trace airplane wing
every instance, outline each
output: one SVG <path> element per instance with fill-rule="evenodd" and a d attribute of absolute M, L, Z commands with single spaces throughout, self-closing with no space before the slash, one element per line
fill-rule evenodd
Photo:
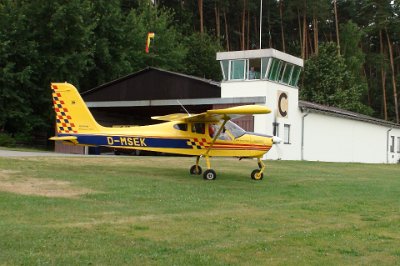
<path fill-rule="evenodd" d="M 174 113 L 176 114 L 171 114 L 163 116 L 156 116 L 150 117 L 154 120 L 169 121 L 184 121 L 184 119 L 190 116 L 190 115 L 183 113 Z"/>
<path fill-rule="evenodd" d="M 258 114 L 266 114 L 271 112 L 271 110 L 265 106 L 255 105 L 242 105 L 244 106 L 239 106 L 221 109 L 209 110 L 203 113 L 199 114 L 190 115 L 181 113 L 179 114 L 173 114 L 162 116 L 152 117 L 152 119 L 167 121 L 197 122 L 216 122 L 222 120 L 228 120 L 240 117 L 245 115 Z"/>
<path fill-rule="evenodd" d="M 242 116 L 254 114 L 266 114 L 271 112 L 271 110 L 265 106 L 255 105 L 242 105 L 244 106 L 239 106 L 221 109 L 208 110 L 204 113 L 195 116 L 187 117 L 184 121 L 199 122 L 214 122 L 222 120 L 229 120 L 237 118 Z"/>

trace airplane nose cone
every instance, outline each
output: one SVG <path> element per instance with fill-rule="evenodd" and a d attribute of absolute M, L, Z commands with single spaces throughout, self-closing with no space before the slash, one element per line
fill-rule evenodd
<path fill-rule="evenodd" d="M 282 141 L 282 139 L 276 136 L 273 136 L 272 139 L 273 144 L 280 144 Z"/>

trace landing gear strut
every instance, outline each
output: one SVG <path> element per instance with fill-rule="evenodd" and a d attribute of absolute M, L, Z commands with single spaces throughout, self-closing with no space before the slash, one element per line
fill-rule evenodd
<path fill-rule="evenodd" d="M 212 169 L 211 168 L 209 157 L 209 156 L 206 155 L 205 157 L 207 166 L 207 170 L 204 172 L 203 177 L 206 180 L 215 180 L 217 176 L 216 177 L 216 172 Z"/>
<path fill-rule="evenodd" d="M 203 173 L 203 177 L 206 180 L 215 180 L 217 176 L 216 173 L 211 167 L 209 156 L 206 155 L 205 158 L 207 166 L 207 170 L 204 171 L 204 174 L 202 171 L 202 169 L 199 164 L 200 156 L 196 156 L 196 164 L 190 167 L 190 174 L 193 175 L 201 175 Z M 261 158 L 257 158 L 258 162 L 258 166 L 259 168 L 252 171 L 251 174 L 251 178 L 254 180 L 262 180 L 263 178 L 263 173 L 266 167 L 264 163 L 262 162 Z"/>
<path fill-rule="evenodd" d="M 263 172 L 265 169 L 265 165 L 262 161 L 261 158 L 256 158 L 258 159 L 258 163 L 259 169 L 257 169 L 253 170 L 251 174 L 251 178 L 254 180 L 262 180 L 263 178 Z"/>
<path fill-rule="evenodd" d="M 196 164 L 191 167 L 190 170 L 190 174 L 193 175 L 198 175 L 202 174 L 202 169 L 199 165 L 199 161 L 200 157 L 198 155 L 196 159 Z"/>

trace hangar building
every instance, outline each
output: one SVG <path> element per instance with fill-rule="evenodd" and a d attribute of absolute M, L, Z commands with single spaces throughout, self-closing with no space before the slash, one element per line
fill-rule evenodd
<path fill-rule="evenodd" d="M 223 78 L 221 83 L 154 68 L 148 68 L 82 93 L 83 98 L 99 123 L 108 126 L 121 126 L 131 124 L 149 124 L 151 116 L 180 112 L 184 112 L 182 105 L 191 113 L 198 113 L 210 109 L 246 104 L 264 104 L 272 110 L 271 114 L 246 117 L 236 122 L 246 130 L 278 136 L 283 139 L 282 143 L 273 147 L 265 158 L 272 159 L 324 161 L 339 162 L 398 163 L 400 159 L 400 125 L 382 120 L 340 109 L 299 100 L 297 86 L 304 60 L 273 49 L 253 50 L 217 53 L 216 59 L 220 62 Z M 73 147 L 73 152 L 84 153 L 82 147 Z M 55 150 L 62 151 L 66 149 L 59 145 Z"/>

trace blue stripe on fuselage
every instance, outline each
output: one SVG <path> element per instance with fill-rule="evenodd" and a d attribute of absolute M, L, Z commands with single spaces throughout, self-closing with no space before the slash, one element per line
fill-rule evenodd
<path fill-rule="evenodd" d="M 76 136 L 79 144 L 84 144 L 98 146 L 128 147 L 137 147 L 160 148 L 183 148 L 190 149 L 193 147 L 187 144 L 188 139 L 174 139 L 162 138 L 150 137 L 128 136 L 114 136 L 94 135 L 72 134 L 59 134 L 59 136 Z"/>

